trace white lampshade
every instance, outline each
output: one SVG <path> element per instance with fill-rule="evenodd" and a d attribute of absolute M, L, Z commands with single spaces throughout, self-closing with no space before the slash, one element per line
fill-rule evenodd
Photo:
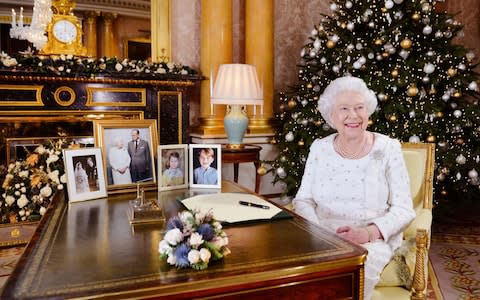
<path fill-rule="evenodd" d="M 263 105 L 263 92 L 258 79 L 255 67 L 253 65 L 243 64 L 224 64 L 219 67 L 211 98 L 211 104 L 225 104 L 232 105 L 236 104 L 243 105 Z"/>

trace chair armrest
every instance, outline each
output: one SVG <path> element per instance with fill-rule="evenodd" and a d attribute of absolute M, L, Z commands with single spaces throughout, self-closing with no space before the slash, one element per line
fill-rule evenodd
<path fill-rule="evenodd" d="M 416 256 L 415 269 L 413 278 L 413 282 L 411 300 L 426 300 L 426 294 L 427 268 L 426 264 L 428 257 L 427 258 L 428 253 L 429 241 L 428 234 L 426 229 L 417 229 L 416 236 Z"/>

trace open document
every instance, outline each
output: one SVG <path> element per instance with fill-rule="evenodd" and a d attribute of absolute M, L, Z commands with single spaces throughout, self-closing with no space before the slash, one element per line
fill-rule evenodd
<path fill-rule="evenodd" d="M 267 201 L 257 196 L 251 194 L 233 193 L 219 193 L 213 194 L 199 195 L 184 199 L 182 202 L 188 209 L 193 210 L 207 211 L 211 210 L 216 220 L 228 223 L 233 223 L 257 220 L 268 220 L 270 219 L 290 217 L 290 215 L 286 212 L 282 215 L 284 211 Z"/>

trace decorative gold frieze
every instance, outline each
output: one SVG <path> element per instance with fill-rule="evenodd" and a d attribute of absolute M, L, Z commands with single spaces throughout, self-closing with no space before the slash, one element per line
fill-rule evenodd
<path fill-rule="evenodd" d="M 44 106 L 41 96 L 43 87 L 42 85 L 8 85 L 0 84 L 0 106 Z M 11 96 L 8 94 L 12 94 Z"/>
<path fill-rule="evenodd" d="M 146 88 L 115 88 L 93 87 L 87 87 L 87 99 L 86 106 L 104 106 L 127 107 L 135 106 L 146 107 Z"/>

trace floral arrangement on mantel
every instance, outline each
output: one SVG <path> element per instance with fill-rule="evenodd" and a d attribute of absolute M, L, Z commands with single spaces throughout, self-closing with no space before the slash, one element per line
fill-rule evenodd
<path fill-rule="evenodd" d="M 58 190 L 62 190 L 66 181 L 66 176 L 64 170 L 64 163 L 62 157 L 62 149 L 68 146 L 64 140 L 51 141 L 48 145 L 38 146 L 33 152 L 29 153 L 26 159 L 9 164 L 8 168 L 3 167 L 0 171 L 0 182 L 2 182 L 0 189 L 0 199 L 1 223 L 16 223 L 22 221 L 34 221 L 39 220 L 46 210 L 53 196 Z"/>
<path fill-rule="evenodd" d="M 129 77 L 134 75 L 154 77 L 159 77 L 167 75 L 179 76 L 194 75 L 196 71 L 187 66 L 170 62 L 157 62 L 153 63 L 148 61 L 124 59 L 120 60 L 115 57 L 91 58 L 72 56 L 74 55 L 52 55 L 48 56 L 36 55 L 30 49 L 11 56 L 2 51 L 0 54 L 0 70 L 32 72 L 38 74 L 50 74 L 60 76 L 84 76 L 92 78 L 96 76 L 107 75 L 124 75 Z"/>
<path fill-rule="evenodd" d="M 220 223 L 215 220 L 211 212 L 204 213 L 197 211 L 186 210 L 171 218 L 167 223 L 167 231 L 164 236 L 163 240 L 159 243 L 159 251 L 161 259 L 166 259 L 167 263 L 175 266 L 179 268 L 185 268 L 190 267 L 197 270 L 202 270 L 207 268 L 210 261 L 219 260 L 230 253 L 228 246 L 228 238 Z"/>

